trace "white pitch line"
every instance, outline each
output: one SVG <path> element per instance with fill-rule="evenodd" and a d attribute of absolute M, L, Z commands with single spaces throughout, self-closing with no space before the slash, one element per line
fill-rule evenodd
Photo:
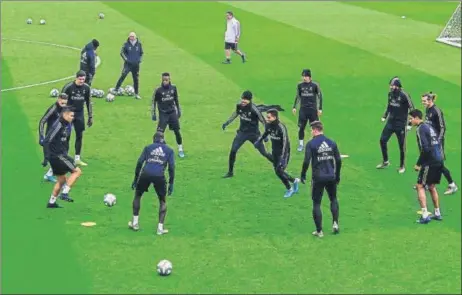
<path fill-rule="evenodd" d="M 1 89 L 0 92 L 4 92 L 24 89 L 39 86 L 50 84 L 70 79 L 74 77 L 75 77 L 75 75 L 71 75 L 66 77 L 58 79 L 28 85 L 13 87 L 14 88 Z M 51 43 L 47 42 L 35 41 L 21 39 L 11 38 L 2 38 L 2 40 L 6 40 L 13 41 L 29 43 L 38 44 L 57 47 L 60 48 L 70 49 L 78 51 L 82 50 L 81 49 L 76 47 L 58 44 Z M 101 62 L 101 60 L 99 56 L 96 57 L 96 62 L 95 67 L 96 67 L 100 66 Z"/>

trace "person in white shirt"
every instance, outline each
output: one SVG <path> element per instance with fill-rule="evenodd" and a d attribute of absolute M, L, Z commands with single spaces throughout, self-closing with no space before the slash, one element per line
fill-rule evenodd
<path fill-rule="evenodd" d="M 225 64 L 231 64 L 231 49 L 232 51 L 242 57 L 241 58 L 243 63 L 247 60 L 245 54 L 238 49 L 238 44 L 240 36 L 241 31 L 240 30 L 240 22 L 234 17 L 233 12 L 229 11 L 226 13 L 227 25 L 225 35 L 225 52 L 226 60 L 222 62 Z"/>

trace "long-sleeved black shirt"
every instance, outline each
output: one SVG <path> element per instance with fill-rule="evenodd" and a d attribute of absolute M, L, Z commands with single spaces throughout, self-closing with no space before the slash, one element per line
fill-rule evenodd
<path fill-rule="evenodd" d="M 414 109 L 414 106 L 412 102 L 411 98 L 409 94 L 403 90 L 398 91 L 400 92 L 396 92 L 390 91 L 388 94 L 388 101 L 387 108 L 382 118 L 388 118 L 387 124 L 398 125 L 402 125 L 404 126 L 408 124 L 408 115 L 410 111 Z"/>
<path fill-rule="evenodd" d="M 128 38 L 127 40 L 122 46 L 120 54 L 123 59 L 125 62 L 130 64 L 135 65 L 140 63 L 143 55 L 144 53 L 141 42 L 137 39 L 133 44 Z"/>
<path fill-rule="evenodd" d="M 259 122 L 266 124 L 265 120 L 262 114 L 255 104 L 251 103 L 243 107 L 239 102 L 236 106 L 236 109 L 228 120 L 224 123 L 226 126 L 233 122 L 239 115 L 240 121 L 239 131 L 249 133 L 259 133 Z"/>
<path fill-rule="evenodd" d="M 57 102 L 55 103 L 49 107 L 41 119 L 39 123 L 39 137 L 44 137 L 49 131 L 55 121 L 59 119 L 62 108 Z M 45 124 L 47 125 L 46 130 L 45 132 Z"/>
<path fill-rule="evenodd" d="M 297 91 L 294 103 L 293 108 L 296 108 L 298 103 L 300 103 L 300 108 L 305 109 L 311 109 L 318 110 L 322 111 L 322 102 L 323 98 L 321 89 L 318 82 L 310 81 L 312 82 L 302 82 L 297 85 Z"/>
<path fill-rule="evenodd" d="M 446 131 L 446 126 L 443 113 L 435 104 L 431 107 L 426 109 L 426 123 L 430 124 L 436 132 L 438 136 L 438 140 L 441 142 L 444 138 Z"/>
<path fill-rule="evenodd" d="M 44 141 L 45 155 L 47 159 L 67 154 L 69 146 L 68 145 L 68 141 L 69 133 L 71 129 L 70 124 L 62 118 L 60 118 L 54 122 L 50 130 L 47 134 Z"/>
<path fill-rule="evenodd" d="M 169 183 L 174 184 L 175 170 L 174 152 L 170 147 L 163 143 L 153 143 L 153 144 L 146 146 L 143 150 L 137 162 L 135 173 L 135 178 L 138 178 L 140 172 L 146 175 L 153 176 L 164 176 L 165 169 L 168 165 Z"/>
<path fill-rule="evenodd" d="M 440 143 L 436 131 L 432 127 L 432 126 L 426 123 L 421 123 L 417 128 L 416 133 L 417 137 L 417 141 L 420 153 L 417 163 L 418 166 L 428 166 L 441 164 L 443 160 Z"/>
<path fill-rule="evenodd" d="M 75 84 L 75 81 L 73 81 L 68 83 L 63 87 L 62 92 L 68 94 L 68 100 L 67 105 L 72 107 L 74 112 L 78 114 L 75 115 L 84 114 L 84 104 L 86 104 L 88 115 L 91 119 L 93 116 L 91 100 L 91 90 L 89 85 L 85 83 L 83 85 L 79 86 Z"/>
<path fill-rule="evenodd" d="M 88 74 L 94 75 L 95 74 L 96 64 L 96 60 L 95 49 L 92 42 L 90 42 L 81 50 L 80 67 L 80 69 L 85 71 Z"/>
<path fill-rule="evenodd" d="M 155 112 L 157 106 L 159 113 L 166 113 L 179 112 L 180 108 L 178 96 L 178 91 L 176 85 L 171 84 L 166 87 L 162 86 L 157 87 L 154 92 L 152 100 L 152 111 Z"/>
<path fill-rule="evenodd" d="M 340 153 L 336 143 L 322 134 L 315 137 L 306 144 L 305 156 L 302 168 L 301 177 L 305 180 L 308 167 L 312 161 L 312 177 L 313 181 L 334 181 L 340 179 L 340 174 L 342 163 Z"/>
<path fill-rule="evenodd" d="M 266 123 L 265 127 L 265 131 L 262 135 L 258 140 L 259 141 L 263 140 L 269 136 L 271 140 L 272 144 L 272 150 L 273 154 L 278 154 L 281 156 L 281 160 L 288 158 L 290 147 L 290 143 L 286 126 L 281 122 L 278 119 L 270 123 Z"/>

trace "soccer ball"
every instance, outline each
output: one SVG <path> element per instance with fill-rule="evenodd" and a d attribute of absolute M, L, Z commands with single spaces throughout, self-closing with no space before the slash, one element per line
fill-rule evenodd
<path fill-rule="evenodd" d="M 172 270 L 172 264 L 170 261 L 166 260 L 161 260 L 157 265 L 157 271 L 159 275 L 163 276 L 167 276 L 171 274 Z"/>
<path fill-rule="evenodd" d="M 116 95 L 119 96 L 123 96 L 125 91 L 124 90 L 122 87 L 120 87 L 117 92 Z"/>
<path fill-rule="evenodd" d="M 134 89 L 131 85 L 127 85 L 125 88 L 125 93 L 129 96 L 133 96 L 135 93 Z"/>
<path fill-rule="evenodd" d="M 32 24 L 32 19 L 30 18 L 28 18 L 26 22 L 28 24 Z"/>
<path fill-rule="evenodd" d="M 97 90 L 97 92 L 96 97 L 99 98 L 103 98 L 105 94 L 106 93 L 102 90 Z"/>
<path fill-rule="evenodd" d="M 99 13 L 99 17 L 100 19 L 104 19 L 105 15 L 103 13 Z"/>
<path fill-rule="evenodd" d="M 40 20 L 40 25 L 45 25 L 46 23 L 47 22 L 43 19 Z"/>
<path fill-rule="evenodd" d="M 110 193 L 108 193 L 104 195 L 104 197 L 103 201 L 106 206 L 111 207 L 115 205 L 116 203 L 116 196 Z"/>
<path fill-rule="evenodd" d="M 52 89 L 50 92 L 50 97 L 58 97 L 59 93 L 59 90 L 57 89 Z"/>
<path fill-rule="evenodd" d="M 106 97 L 106 101 L 109 102 L 113 102 L 115 98 L 115 97 L 112 93 L 108 93 Z"/>
<path fill-rule="evenodd" d="M 92 88 L 90 92 L 91 96 L 93 97 L 97 97 L 98 91 L 100 90 L 93 88 Z"/>

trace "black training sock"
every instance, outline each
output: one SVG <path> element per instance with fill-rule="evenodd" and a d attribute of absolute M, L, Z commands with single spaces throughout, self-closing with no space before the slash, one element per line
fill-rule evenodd
<path fill-rule="evenodd" d="M 453 182 L 453 181 L 450 171 L 444 166 L 443 165 L 442 172 L 444 176 L 448 182 L 448 184 L 452 184 Z"/>
<path fill-rule="evenodd" d="M 135 193 L 135 197 L 134 197 L 132 205 L 133 205 L 133 215 L 135 216 L 139 216 L 140 206 L 141 195 L 138 191 L 136 192 Z"/>

